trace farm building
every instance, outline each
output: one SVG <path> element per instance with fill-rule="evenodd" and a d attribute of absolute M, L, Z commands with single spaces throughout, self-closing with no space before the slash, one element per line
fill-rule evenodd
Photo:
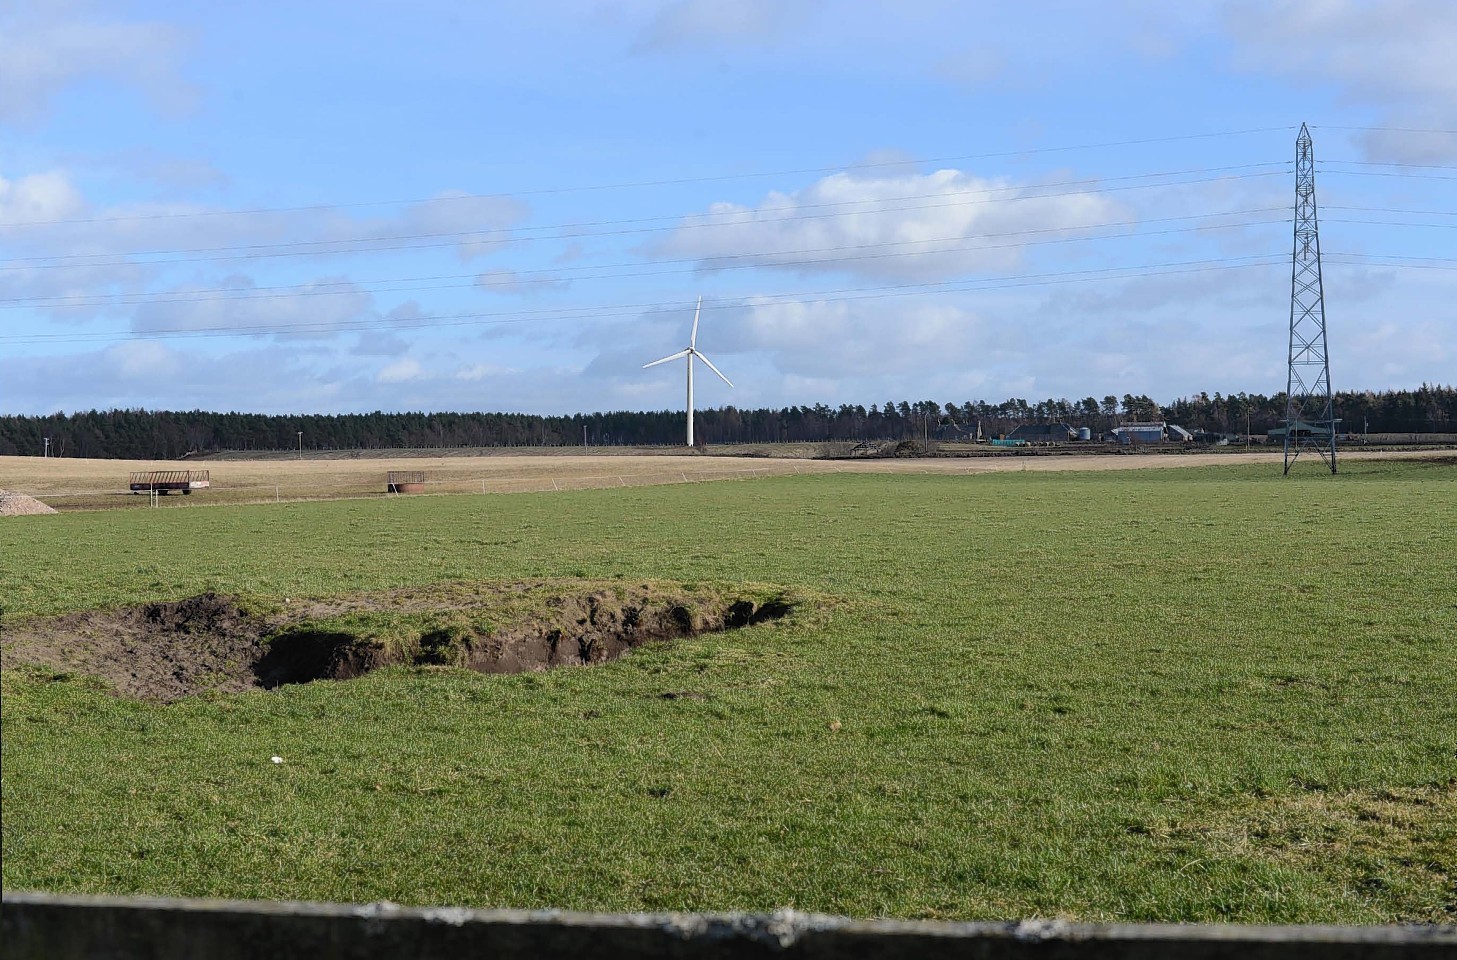
<path fill-rule="evenodd" d="M 1119 444 L 1137 444 L 1160 443 L 1167 441 L 1182 442 L 1192 442 L 1193 434 L 1180 426 L 1162 421 L 1149 422 L 1129 422 L 1115 428 L 1111 431 L 1113 437 Z"/>
<path fill-rule="evenodd" d="M 1017 426 L 1006 438 L 1010 440 L 1020 440 L 1030 443 L 1065 443 L 1072 439 L 1075 434 L 1073 429 L 1065 423 L 1058 422 L 1047 424 L 1024 424 Z"/>
<path fill-rule="evenodd" d="M 1332 432 L 1332 424 L 1314 424 L 1296 419 L 1293 423 L 1293 436 L 1298 439 L 1328 439 Z M 1270 440 L 1283 443 L 1286 433 L 1286 426 L 1281 426 L 1269 430 L 1267 435 Z"/>

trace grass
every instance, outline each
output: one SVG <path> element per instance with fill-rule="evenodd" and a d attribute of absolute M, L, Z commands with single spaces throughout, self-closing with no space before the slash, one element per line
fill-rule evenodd
<path fill-rule="evenodd" d="M 1338 478 L 1241 466 L 1133 472 L 903 476 L 841 475 L 535 495 L 378 500 L 12 518 L 0 526 L 0 621 L 219 590 L 275 599 L 477 579 L 577 578 L 771 584 L 832 601 L 787 620 L 646 649 L 602 667 L 500 678 L 441 668 L 390 668 L 357 680 L 158 704 L 119 700 L 86 679 L 12 668 L 3 674 L 3 886 L 14 889 L 600 909 L 812 909 L 854 915 L 1326 922 L 1457 920 L 1457 470 L 1443 465 L 1355 461 Z"/>

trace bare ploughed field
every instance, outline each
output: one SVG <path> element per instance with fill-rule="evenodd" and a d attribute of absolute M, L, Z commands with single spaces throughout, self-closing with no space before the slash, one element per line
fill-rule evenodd
<path fill-rule="evenodd" d="M 267 459 L 207 459 L 191 461 L 92 460 L 71 458 L 0 457 L 0 488 L 36 497 L 57 510 L 150 507 L 152 498 L 127 492 L 128 475 L 134 471 L 192 469 L 210 472 L 211 488 L 188 496 L 175 493 L 157 498 L 158 506 L 175 506 L 385 496 L 388 471 L 417 471 L 424 474 L 426 494 L 534 492 L 747 479 L 798 474 L 839 473 L 967 475 L 993 472 L 1148 469 L 1244 464 L 1280 465 L 1280 450 L 1246 452 L 1085 454 L 1017 452 L 999 456 L 834 460 L 765 456 L 734 457 L 675 454 L 638 454 L 604 450 L 600 453 L 516 453 L 511 451 L 474 455 L 376 457 L 345 454 L 272 455 Z M 1341 457 L 1352 459 L 1441 456 L 1427 451 L 1341 452 Z"/>

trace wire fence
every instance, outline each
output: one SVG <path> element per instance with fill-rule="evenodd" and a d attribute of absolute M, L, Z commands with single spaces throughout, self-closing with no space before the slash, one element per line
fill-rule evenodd
<path fill-rule="evenodd" d="M 281 478 L 276 482 L 231 482 L 215 479 L 209 488 L 188 494 L 152 490 L 138 493 L 118 487 L 16 490 L 58 509 L 101 509 L 299 502 L 317 500 L 407 498 L 436 495 L 545 493 L 758 479 L 771 477 L 845 472 L 846 466 L 829 462 L 758 467 L 605 473 L 578 475 L 569 473 L 516 476 L 484 475 L 425 476 L 423 493 L 391 493 L 384 470 L 376 477 L 364 474 L 324 477 L 302 475 Z"/>
<path fill-rule="evenodd" d="M 1147 468 L 1279 460 L 1279 448 L 1238 454 L 1162 455 L 1142 450 L 1119 450 L 1117 455 L 1076 458 L 1036 455 L 1036 450 L 1009 457 L 863 458 L 844 460 L 779 460 L 756 466 L 712 468 L 699 459 L 673 469 L 611 470 L 611 460 L 599 463 L 608 470 L 577 473 L 569 469 L 542 469 L 508 473 L 445 467 L 425 470 L 421 493 L 389 493 L 386 469 L 288 469 L 275 476 L 244 476 L 231 480 L 216 467 L 211 487 L 191 493 L 154 491 L 135 494 L 121 485 L 126 474 L 119 475 L 115 486 L 74 478 L 74 487 L 63 476 L 43 484 L 0 480 L 0 484 L 11 492 L 31 496 L 58 510 L 106 509 L 267 503 L 455 495 L 530 494 L 700 483 L 806 475 L 855 473 L 907 475 L 968 476 L 991 472 Z M 1346 458 L 1431 457 L 1434 451 L 1349 451 L 1343 454 Z"/>

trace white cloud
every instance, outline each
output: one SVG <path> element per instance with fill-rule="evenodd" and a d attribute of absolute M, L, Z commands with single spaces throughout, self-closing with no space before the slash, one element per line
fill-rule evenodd
<path fill-rule="evenodd" d="M 54 170 L 8 179 L 0 175 L 0 259 L 4 259 L 4 269 L 0 269 L 0 301 L 40 301 L 34 304 L 47 317 L 67 322 L 89 319 L 98 313 L 94 307 L 74 305 L 142 282 L 149 272 L 133 263 L 96 265 L 84 259 L 57 268 L 41 258 L 51 253 L 52 221 L 86 216 L 89 207 L 65 171 Z M 78 235 L 74 252 L 89 253 L 95 249 L 88 238 Z"/>
<path fill-rule="evenodd" d="M 785 301 L 755 296 L 746 306 L 705 310 L 698 345 L 737 386 L 733 390 L 700 369 L 699 391 L 705 404 L 732 403 L 748 406 L 769 402 L 811 402 L 858 399 L 867 403 L 884 390 L 918 393 L 921 385 L 938 384 L 947 389 L 971 389 L 1024 338 L 1021 330 L 989 323 L 978 311 L 948 301 L 911 298 L 867 301 Z M 643 371 L 642 363 L 681 348 L 688 330 L 679 314 L 661 314 L 645 324 L 599 330 L 597 354 L 582 373 L 583 380 L 640 402 L 666 401 L 681 392 L 684 372 L 678 363 Z M 796 393 L 790 385 L 822 384 L 820 391 Z"/>
<path fill-rule="evenodd" d="M 427 319 L 427 315 L 418 302 L 412 299 L 404 302 L 386 312 L 385 319 L 399 324 L 405 325 Z"/>
<path fill-rule="evenodd" d="M 400 383 L 424 378 L 424 369 L 420 362 L 412 358 L 402 358 L 381 368 L 376 377 L 379 383 Z"/>
<path fill-rule="evenodd" d="M 503 268 L 485 271 L 478 275 L 475 282 L 478 288 L 494 293 L 527 296 L 567 286 L 566 281 L 549 276 L 526 276 L 517 271 Z"/>
<path fill-rule="evenodd" d="M 343 277 L 327 277 L 279 291 L 259 291 L 251 276 L 229 275 L 218 284 L 180 286 L 167 291 L 177 297 L 147 302 L 136 309 L 131 322 L 133 332 L 190 331 L 234 331 L 243 336 L 303 335 L 312 337 L 331 334 L 343 323 L 377 318 L 372 295 Z M 231 296 L 211 292 L 220 287 Z"/>
<path fill-rule="evenodd" d="M 634 51 L 657 52 L 681 48 L 727 46 L 770 43 L 801 23 L 819 5 L 816 0 L 674 0 L 658 11 L 641 31 L 633 45 Z"/>
<path fill-rule="evenodd" d="M 476 363 L 462 366 L 453 374 L 454 378 L 461 381 L 476 382 L 492 378 L 516 375 L 523 372 L 515 368 L 498 364 L 488 363 Z"/>
<path fill-rule="evenodd" d="M 703 270 L 749 265 L 784 268 L 804 273 L 839 272 L 878 279 L 935 280 L 1015 266 L 1023 260 L 1023 241 L 1073 235 L 1090 226 L 1124 220 L 1129 216 L 1116 202 L 1091 190 L 1047 189 L 1003 179 L 984 179 L 950 168 L 927 174 L 881 175 L 848 172 L 831 175 L 794 194 L 772 193 L 755 207 L 717 202 L 705 213 L 685 218 L 675 233 L 651 251 L 657 255 L 698 259 Z"/>
<path fill-rule="evenodd" d="M 530 210 L 524 202 L 511 197 L 474 195 L 458 191 L 445 191 L 432 198 L 409 205 L 398 216 L 379 225 L 375 236 L 423 236 L 450 234 L 463 234 L 456 248 L 459 259 L 466 261 L 497 251 L 510 242 L 509 227 L 525 220 Z"/>
<path fill-rule="evenodd" d="M 933 74 L 939 78 L 955 85 L 976 91 L 984 90 L 1003 83 L 1008 79 L 1008 66 L 1005 55 L 995 47 L 983 44 L 966 47 L 944 57 L 934 65 Z"/>
<path fill-rule="evenodd" d="M 193 91 L 176 76 L 175 65 L 188 40 L 183 30 L 165 23 L 94 20 L 85 3 L 47 2 L 9 4 L 0 14 L 0 122 L 32 122 L 44 116 L 53 98 L 76 81 L 94 78 L 112 79 L 141 89 L 154 103 L 172 110 L 188 105 Z"/>
<path fill-rule="evenodd" d="M 151 184 L 169 193 L 181 194 L 198 190 L 215 190 L 227 187 L 231 182 L 229 176 L 212 161 L 202 157 L 175 156 L 150 146 L 134 146 L 122 149 L 98 153 L 60 155 L 65 166 L 113 180 Z"/>
<path fill-rule="evenodd" d="M 1290 267 L 1288 262 L 1256 263 L 1249 266 L 1228 265 L 1224 266 L 1198 265 L 1150 272 L 1114 282 L 1080 282 L 1053 289 L 1048 298 L 1049 305 L 1060 313 L 1086 318 L 1093 315 L 1121 317 L 1147 316 L 1156 311 L 1166 310 L 1175 315 L 1201 308 L 1216 307 L 1231 314 L 1254 309 L 1268 316 L 1278 317 L 1288 308 Z"/>
<path fill-rule="evenodd" d="M 356 262 L 361 258 L 425 243 L 427 252 L 453 247 L 464 260 L 508 245 L 510 227 L 528 215 L 526 205 L 510 198 L 449 193 L 403 206 L 386 216 L 364 217 L 333 208 L 214 215 L 213 208 L 183 203 L 147 203 L 99 207 L 88 202 L 66 171 L 53 170 L 11 178 L 0 177 L 0 256 L 7 262 L 0 274 L 0 305 L 25 306 L 49 319 L 72 324 L 132 313 L 132 329 L 216 329 L 235 326 L 263 327 L 268 334 L 304 322 L 337 322 L 358 317 L 372 306 L 372 299 L 340 274 L 281 290 L 250 295 L 258 283 L 238 271 L 241 262 L 257 272 L 323 258 Z M 387 316 L 403 322 L 425 316 L 414 301 L 398 306 Z M 196 266 L 215 259 L 215 269 Z"/>
<path fill-rule="evenodd" d="M 349 353 L 358 356 L 400 356 L 411 346 L 408 341 L 391 333 L 375 331 L 361 332 Z"/>
<path fill-rule="evenodd" d="M 1382 127 L 1448 130 L 1457 129 L 1457 72 L 1452 61 L 1457 45 L 1457 5 L 1448 0 L 1388 0 L 1379 4 L 1355 0 L 1277 0 L 1233 6 L 1227 17 L 1228 30 L 1240 45 L 1238 61 L 1245 68 L 1284 76 L 1301 85 L 1334 84 L 1345 103 L 1374 107 L 1383 114 Z M 1457 136 L 1388 130 L 1368 132 L 1360 140 L 1372 159 L 1430 162 L 1457 158 Z"/>
<path fill-rule="evenodd" d="M 899 303 L 810 301 L 806 302 L 757 302 L 739 312 L 739 317 L 724 317 L 725 352 L 754 352 L 768 355 L 778 371 L 803 377 L 826 378 L 871 377 L 891 371 L 908 372 L 931 364 L 955 366 L 972 363 L 996 349 L 1000 335 L 985 328 L 976 312 L 948 303 L 924 302 Z"/>
<path fill-rule="evenodd" d="M 0 174 L 0 231 L 0 235 L 17 233 L 15 228 L 76 216 L 84 210 L 84 202 L 80 194 L 63 171 L 48 171 L 9 180 Z"/>
<path fill-rule="evenodd" d="M 510 243 L 510 228 L 527 218 L 529 207 L 514 198 L 449 192 L 402 206 L 390 216 L 361 216 L 335 207 L 233 213 L 205 205 L 173 202 L 145 202 L 98 207 L 88 203 L 64 171 L 54 170 L 0 182 L 0 238 L 11 246 L 12 254 L 35 258 L 122 258 L 142 256 L 165 265 L 174 252 L 182 263 L 211 258 L 233 261 L 250 258 L 275 260 L 270 254 L 285 253 L 295 257 L 341 257 L 418 246 L 428 250 L 454 247 L 460 259 L 470 259 Z M 40 224 L 21 230 L 5 223 Z"/>
<path fill-rule="evenodd" d="M 176 346 L 152 341 L 134 341 L 58 356 L 0 358 L 0 380 L 9 413 L 121 408 L 184 409 L 315 410 L 333 402 L 331 383 L 320 381 L 316 358 L 296 349 L 273 346 L 218 355 L 201 352 L 193 345 Z"/>
<path fill-rule="evenodd" d="M 177 373 L 184 363 L 178 352 L 162 344 L 148 341 L 131 341 L 113 345 L 105 351 L 106 357 L 117 374 L 122 378 L 147 381 L 171 376 Z"/>

